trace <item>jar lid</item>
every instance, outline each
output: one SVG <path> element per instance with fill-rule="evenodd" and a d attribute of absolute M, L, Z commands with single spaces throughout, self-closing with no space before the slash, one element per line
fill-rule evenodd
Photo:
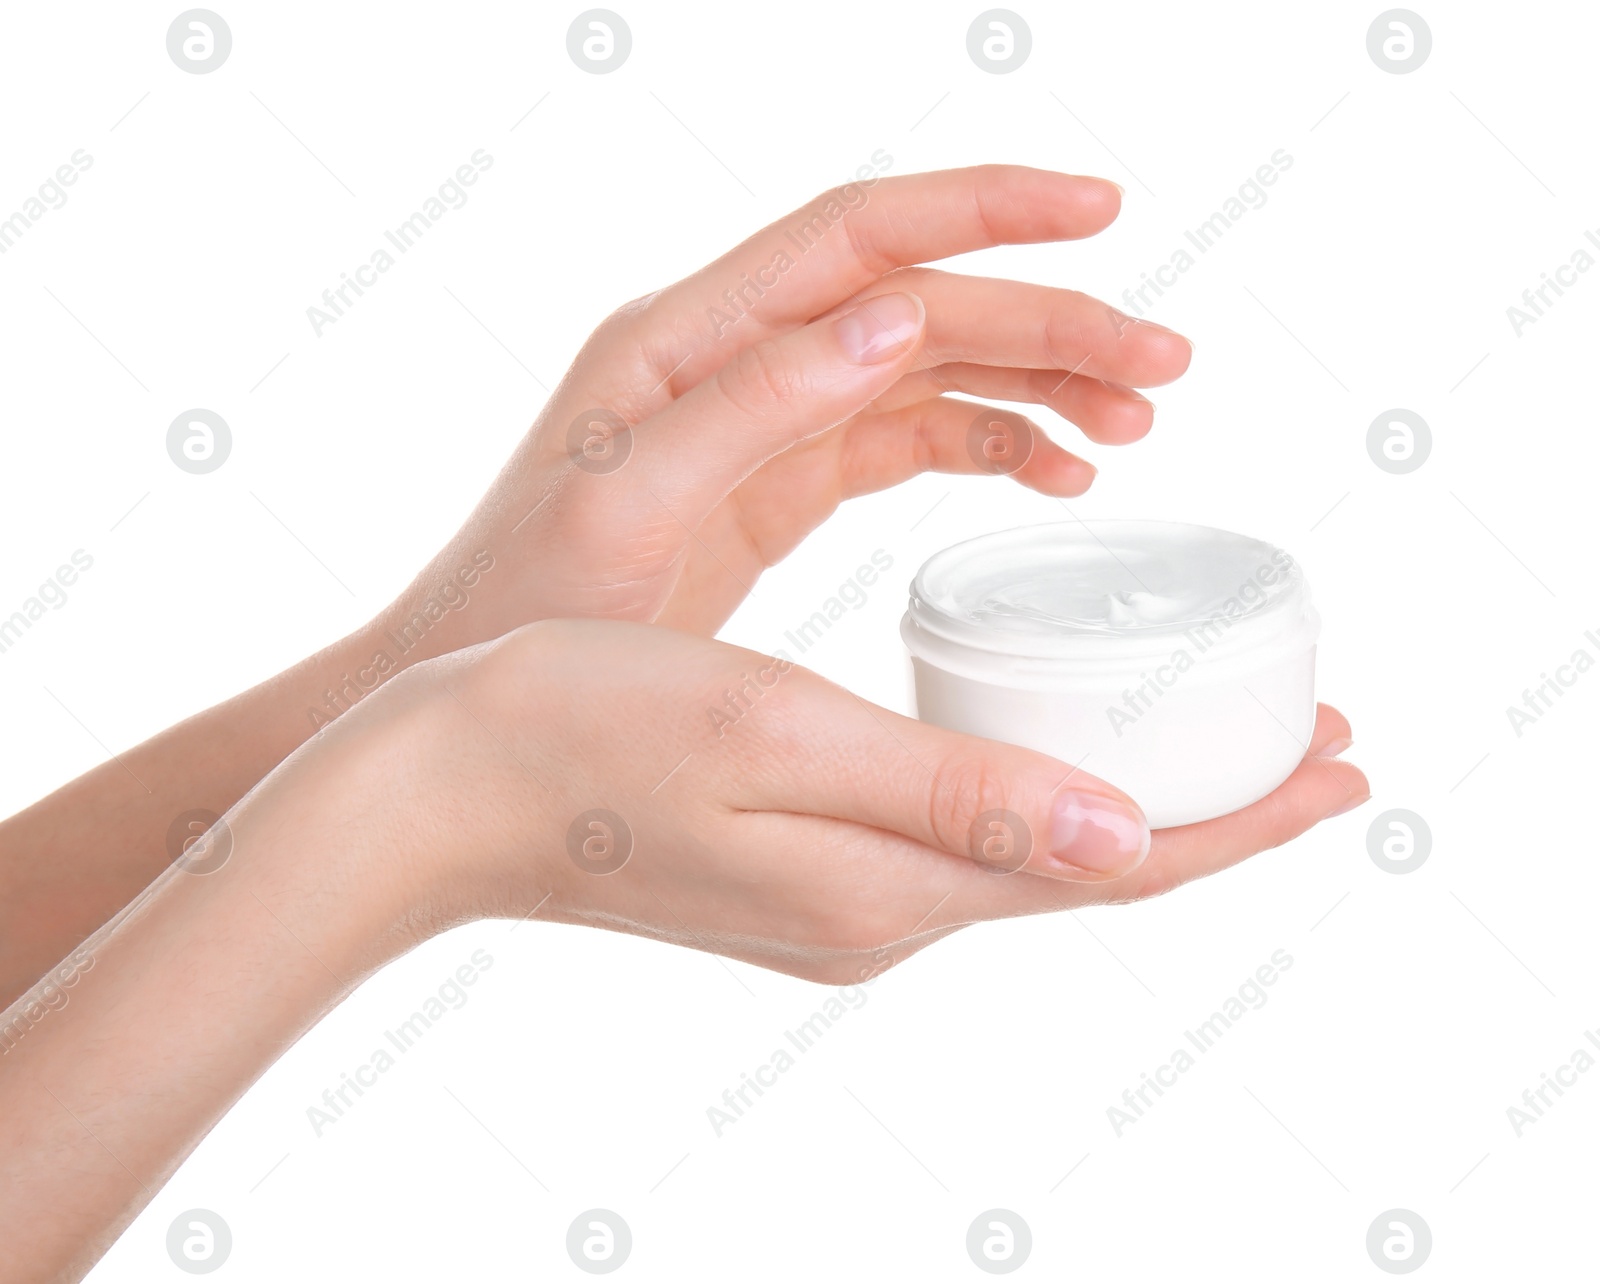
<path fill-rule="evenodd" d="M 1186 639 L 1203 649 L 1232 651 L 1317 624 L 1305 578 L 1289 554 L 1261 540 L 1198 525 L 1141 520 L 1095 520 L 1036 525 L 980 536 L 938 552 L 924 564 L 912 582 L 906 632 L 919 630 L 959 646 L 1011 656 L 1110 658 L 1168 652 Z"/>

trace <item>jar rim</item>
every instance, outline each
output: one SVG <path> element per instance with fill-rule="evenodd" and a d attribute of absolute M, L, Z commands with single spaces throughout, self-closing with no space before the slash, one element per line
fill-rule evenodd
<path fill-rule="evenodd" d="M 1285 551 L 1265 541 L 1198 524 L 1123 518 L 1037 524 L 988 533 L 957 543 L 929 557 L 913 578 L 902 632 L 912 651 L 951 648 L 1030 660 L 1111 661 L 1169 654 L 1176 647 L 1232 654 L 1309 629 L 1313 640 L 1318 622 L 1301 568 Z M 1078 585 L 1072 573 L 1076 566 L 1086 579 L 1120 584 L 1114 589 Z"/>

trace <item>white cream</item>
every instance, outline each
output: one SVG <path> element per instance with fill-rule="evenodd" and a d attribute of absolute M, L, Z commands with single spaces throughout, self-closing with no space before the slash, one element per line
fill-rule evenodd
<path fill-rule="evenodd" d="M 1261 541 L 1200 526 L 1146 521 L 1094 521 L 1035 526 L 983 536 L 941 551 L 915 577 L 901 632 L 911 653 L 917 713 L 938 726 L 1036 749 L 1119 786 L 1142 806 L 1153 828 L 1180 825 L 1225 814 L 1259 799 L 1285 780 L 1306 752 L 1314 719 L 1314 653 L 1319 624 L 1303 575 L 1288 554 Z"/>

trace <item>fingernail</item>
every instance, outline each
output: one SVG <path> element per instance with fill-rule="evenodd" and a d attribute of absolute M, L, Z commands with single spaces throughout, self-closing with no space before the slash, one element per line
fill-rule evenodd
<path fill-rule="evenodd" d="M 924 311 L 921 299 L 907 293 L 893 293 L 872 298 L 838 319 L 833 325 L 843 351 L 857 364 L 878 364 L 905 353 L 922 326 Z"/>
<path fill-rule="evenodd" d="M 1103 180 L 1109 183 L 1117 189 L 1120 195 L 1126 195 L 1126 189 L 1121 184 L 1116 182 L 1113 180 Z"/>
<path fill-rule="evenodd" d="M 1117 876 L 1131 871 L 1143 861 L 1150 848 L 1150 832 L 1144 817 L 1136 808 L 1099 794 L 1070 790 L 1059 793 L 1053 806 L 1050 859 L 1067 878 L 1076 870 L 1098 877 Z"/>
<path fill-rule="evenodd" d="M 1330 819 L 1346 813 L 1360 806 L 1371 799 L 1369 794 L 1356 797 L 1352 797 L 1334 810 L 1328 813 L 1323 819 Z"/>
<path fill-rule="evenodd" d="M 1352 747 L 1353 741 L 1350 737 L 1343 737 L 1332 742 L 1316 751 L 1316 757 L 1327 758 L 1335 757 Z"/>

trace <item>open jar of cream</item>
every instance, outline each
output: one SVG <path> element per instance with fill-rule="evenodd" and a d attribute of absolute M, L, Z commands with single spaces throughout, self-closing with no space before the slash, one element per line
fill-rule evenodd
<path fill-rule="evenodd" d="M 1110 520 L 1030 526 L 971 539 L 932 556 L 916 575 L 901 632 L 910 651 L 917 716 L 940 727 L 1032 748 L 1110 782 L 1139 802 L 1153 828 L 1176 826 L 1223 815 L 1259 800 L 1287 778 L 1306 752 L 1315 718 L 1314 660 L 1319 621 L 1300 567 L 1281 549 L 1240 535 L 1194 525 L 1138 520 Z"/>

